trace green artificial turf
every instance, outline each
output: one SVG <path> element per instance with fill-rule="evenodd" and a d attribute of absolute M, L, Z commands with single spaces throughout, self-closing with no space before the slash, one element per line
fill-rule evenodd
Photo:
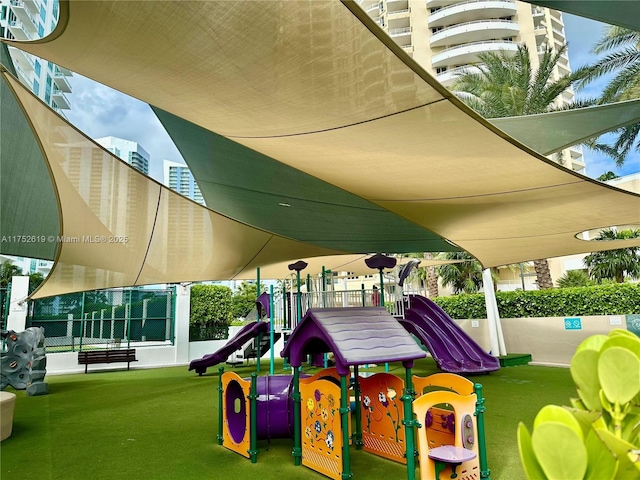
<path fill-rule="evenodd" d="M 63 480 L 230 479 L 289 480 L 326 478 L 302 466 L 294 467 L 291 455 L 292 439 L 260 441 L 257 464 L 217 445 L 217 366 L 201 377 L 183 367 L 171 368 L 100 372 L 46 377 L 50 394 L 37 397 L 27 397 L 24 391 L 19 391 L 14 416 L 13 434 L 0 445 L 0 477 L 4 480 L 35 478 Z M 489 466 L 492 480 L 516 480 L 524 478 L 518 455 L 516 432 L 518 422 L 523 420 L 530 429 L 537 411 L 546 403 L 565 404 L 575 392 L 568 369 L 527 366 L 506 367 L 492 374 L 469 377 L 484 386 L 486 429 Z M 401 465 L 352 448 L 351 462 L 354 480 L 397 479 L 406 478 L 406 469 Z M 438 372 L 432 360 L 417 361 L 413 373 L 422 376 Z M 252 366 L 234 369 L 240 376 L 248 376 L 256 368 Z M 392 364 L 391 373 L 404 377 L 404 369 L 398 364 Z M 275 374 L 284 373 L 279 363 Z M 319 369 L 306 369 L 310 374 Z M 268 368 L 263 360 L 263 371 Z"/>

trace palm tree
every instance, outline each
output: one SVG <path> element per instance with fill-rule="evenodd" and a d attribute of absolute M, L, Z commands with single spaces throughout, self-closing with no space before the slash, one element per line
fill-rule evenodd
<path fill-rule="evenodd" d="M 588 270 L 590 277 L 600 282 L 606 279 L 613 279 L 618 283 L 622 283 L 626 277 L 633 278 L 640 278 L 640 249 L 636 247 L 625 248 L 592 253 L 586 256 L 583 261 Z M 623 239 L 640 238 L 640 229 L 619 230 L 607 229 L 601 231 L 598 236 L 593 240 L 600 241 L 613 241 Z"/>
<path fill-rule="evenodd" d="M 583 68 L 554 80 L 554 71 L 561 56 L 565 54 L 567 46 L 563 46 L 555 53 L 547 49 L 540 60 L 540 64 L 537 70 L 532 69 L 530 53 L 525 45 L 519 45 L 515 55 L 502 51 L 479 54 L 479 59 L 482 63 L 477 66 L 480 72 L 468 71 L 458 76 L 452 89 L 462 101 L 486 118 L 497 118 L 537 114 L 559 110 L 567 108 L 557 102 L 562 93 L 575 84 L 588 72 Z M 588 99 L 579 103 L 572 104 L 572 108 L 592 104 Z"/>
<path fill-rule="evenodd" d="M 462 293 L 477 293 L 483 285 L 482 272 L 482 268 L 481 264 L 466 252 L 446 252 L 441 258 L 448 260 L 468 260 L 461 263 L 440 265 L 438 268 L 438 273 L 444 286 L 450 286 L 455 294 Z"/>
<path fill-rule="evenodd" d="M 620 177 L 611 171 L 607 171 L 595 179 L 602 182 L 604 182 Z"/>
<path fill-rule="evenodd" d="M 426 267 L 419 267 L 415 269 L 415 274 L 414 278 L 417 278 L 420 282 L 422 286 L 426 285 L 429 298 L 435 298 L 439 296 L 438 283 L 438 274 L 435 266 L 428 266 Z M 411 258 L 431 260 L 435 258 L 433 252 L 423 252 L 421 253 L 409 253 L 407 256 Z"/>
<path fill-rule="evenodd" d="M 608 74 L 615 74 L 602 93 L 598 103 L 610 103 L 640 98 L 640 32 L 634 31 L 616 26 L 610 26 L 592 49 L 593 54 L 609 53 L 588 69 L 583 79 L 579 81 L 578 87 L 582 87 L 596 79 Z M 603 152 L 612 157 L 618 166 L 622 166 L 632 148 L 640 152 L 640 122 L 622 127 L 615 132 L 618 136 L 612 146 L 595 142 L 589 144 L 590 148 Z"/>
<path fill-rule="evenodd" d="M 538 114 L 568 108 L 557 103 L 560 95 L 585 75 L 585 69 L 579 69 L 568 75 L 555 79 L 554 71 L 560 58 L 566 51 L 565 45 L 554 53 L 548 48 L 541 57 L 539 66 L 536 71 L 532 67 L 530 54 L 525 45 L 519 45 L 514 56 L 506 52 L 495 52 L 479 54 L 479 58 L 482 64 L 478 65 L 479 72 L 467 72 L 460 75 L 453 86 L 453 90 L 462 101 L 486 118 L 495 118 Z M 536 259 L 534 263 L 539 289 L 545 289 L 553 287 L 548 263 L 546 259 Z M 572 108 L 591 104 L 591 101 L 585 101 L 572 104 Z"/>
<path fill-rule="evenodd" d="M 22 275 L 22 269 L 8 261 L 5 261 L 0 266 L 0 288 L 6 288 L 11 281 L 13 276 L 18 276 Z"/>
<path fill-rule="evenodd" d="M 568 270 L 562 277 L 558 279 L 558 287 L 563 288 L 578 287 L 582 287 L 587 286 L 593 284 L 587 273 L 582 270 Z"/>

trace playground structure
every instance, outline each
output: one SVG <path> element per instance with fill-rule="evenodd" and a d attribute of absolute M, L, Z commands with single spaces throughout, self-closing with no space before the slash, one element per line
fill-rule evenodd
<path fill-rule="evenodd" d="M 392 305 L 402 303 L 400 324 L 429 350 L 439 368 L 448 373 L 486 373 L 500 369 L 499 360 L 488 353 L 463 330 L 436 304 L 430 300 L 419 295 L 406 295 L 402 299 L 392 301 Z M 223 362 L 235 351 L 247 347 L 248 343 L 256 339 L 254 350 L 262 356 L 269 350 L 273 353 L 274 345 L 281 335 L 288 335 L 297 324 L 296 315 L 288 316 L 287 309 L 270 308 L 272 295 L 263 292 L 256 302 L 259 313 L 271 319 L 267 322 L 253 321 L 246 325 L 218 351 L 191 362 L 188 370 L 194 370 L 201 375 L 210 367 Z M 303 294 L 299 295 L 302 314 L 306 313 L 312 303 L 319 295 Z M 349 308 L 366 308 L 369 303 L 363 300 L 363 305 L 351 304 Z M 290 305 L 296 302 L 280 302 L 276 307 Z M 314 365 L 318 365 L 318 361 L 314 359 Z M 325 358 L 323 365 L 328 366 Z M 266 342 L 268 333 L 270 342 Z M 329 295 L 330 299 L 336 295 Z M 288 318 L 294 320 L 282 320 Z M 320 303 L 330 303 L 326 301 Z"/>
<path fill-rule="evenodd" d="M 382 308 L 310 309 L 293 332 L 282 354 L 288 358 L 294 374 L 258 377 L 256 373 L 246 380 L 220 366 L 218 443 L 256 462 L 258 453 L 258 439 L 293 438 L 294 465 L 303 465 L 336 480 L 351 477 L 349 444 L 376 455 L 406 464 L 408 480 L 415 478 L 416 454 L 419 458 L 421 479 L 458 478 L 465 480 L 489 478 L 484 447 L 483 404 L 481 386 L 457 375 L 443 373 L 424 378 L 412 376 L 411 369 L 415 360 L 426 356 L 409 334 Z M 360 378 L 358 367 L 364 363 L 401 361 L 406 371 L 405 379 L 386 373 L 378 373 L 366 378 Z M 306 378 L 300 369 L 310 354 L 334 353 L 336 367 L 324 370 Z M 350 394 L 354 397 L 354 427 L 351 424 Z"/>

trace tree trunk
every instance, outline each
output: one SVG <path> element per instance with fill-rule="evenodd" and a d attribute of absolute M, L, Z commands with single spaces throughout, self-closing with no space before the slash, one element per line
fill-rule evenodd
<path fill-rule="evenodd" d="M 534 260 L 534 268 L 536 273 L 537 279 L 538 288 L 541 290 L 546 289 L 553 288 L 553 284 L 547 259 L 541 259 L 539 260 Z"/>
<path fill-rule="evenodd" d="M 435 298 L 439 296 L 437 271 L 435 266 L 427 266 L 427 289 L 429 298 Z M 426 252 L 423 254 L 425 259 L 432 260 L 434 257 L 433 253 L 429 252 Z"/>

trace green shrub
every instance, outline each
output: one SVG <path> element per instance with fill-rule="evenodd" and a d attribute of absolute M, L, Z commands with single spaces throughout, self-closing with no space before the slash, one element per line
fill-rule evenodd
<path fill-rule="evenodd" d="M 190 324 L 204 326 L 228 326 L 232 319 L 232 292 L 229 287 L 217 285 L 192 285 L 190 297 L 191 303 Z"/>
<path fill-rule="evenodd" d="M 585 315 L 617 315 L 636 314 L 640 313 L 640 284 L 623 283 L 582 287 L 564 288 L 530 291 L 497 292 L 496 297 L 501 318 L 545 317 Z M 474 294 L 468 295 L 462 294 L 449 297 L 436 297 L 435 302 L 453 318 L 462 319 L 469 319 L 486 318 L 486 311 L 484 294 Z"/>

